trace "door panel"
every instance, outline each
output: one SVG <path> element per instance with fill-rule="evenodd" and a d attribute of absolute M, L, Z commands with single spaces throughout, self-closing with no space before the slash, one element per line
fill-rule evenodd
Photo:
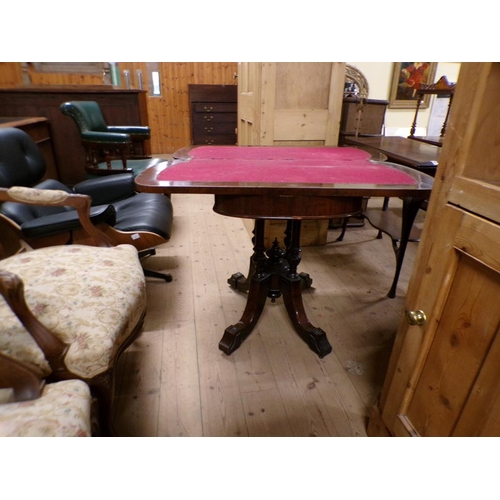
<path fill-rule="evenodd" d="M 419 356 L 414 365 L 414 369 L 397 414 L 402 426 L 397 426 L 403 435 L 438 436 L 448 436 L 470 432 L 475 407 L 469 402 L 469 398 L 478 400 L 487 387 L 491 394 L 497 386 L 496 381 L 498 373 L 493 352 L 500 351 L 498 336 L 500 321 L 500 263 L 498 250 L 500 246 L 500 228 L 497 224 L 451 207 L 445 207 L 441 224 L 447 225 L 446 220 L 461 212 L 461 220 L 451 240 L 452 244 L 440 251 L 452 253 L 453 257 L 447 260 L 449 264 L 439 286 L 444 300 L 434 302 L 434 309 L 426 311 L 427 321 Z M 491 432 L 497 422 L 484 422 L 484 432 Z M 431 261 L 429 267 L 434 267 Z"/>
<path fill-rule="evenodd" d="M 500 274 L 464 254 L 460 259 L 445 307 L 440 317 L 439 326 L 405 417 L 420 436 L 451 436 L 459 418 L 493 340 L 497 334 L 500 315 L 498 300 L 500 296 Z M 497 314 L 490 314 L 496 310 Z"/>

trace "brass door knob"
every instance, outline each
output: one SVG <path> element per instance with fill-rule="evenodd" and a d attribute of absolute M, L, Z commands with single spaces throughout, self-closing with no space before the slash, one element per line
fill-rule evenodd
<path fill-rule="evenodd" d="M 421 310 L 416 310 L 418 311 L 407 311 L 406 314 L 406 318 L 409 324 L 412 325 L 417 325 L 422 326 L 424 325 L 426 321 L 426 317 L 425 313 Z"/>

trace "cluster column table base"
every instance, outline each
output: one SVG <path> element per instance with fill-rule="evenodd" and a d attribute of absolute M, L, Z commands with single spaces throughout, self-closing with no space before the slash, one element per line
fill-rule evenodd
<path fill-rule="evenodd" d="M 315 353 L 321 358 L 330 353 L 332 348 L 324 331 L 310 323 L 305 312 L 302 297 L 302 289 L 311 285 L 312 281 L 306 273 L 297 273 L 297 268 L 300 262 L 300 236 L 301 220 L 288 220 L 285 241 L 285 250 L 281 249 L 276 239 L 271 248 L 266 250 L 264 246 L 264 219 L 256 220 L 254 235 L 254 253 L 251 260 L 250 273 L 247 279 L 239 273 L 233 275 L 228 281 L 233 288 L 242 291 L 248 291 L 248 297 L 245 309 L 239 322 L 226 328 L 223 336 L 219 344 L 219 348 L 228 355 L 235 351 L 250 334 L 262 313 L 267 297 L 273 302 L 282 295 L 288 314 L 296 331 Z"/>

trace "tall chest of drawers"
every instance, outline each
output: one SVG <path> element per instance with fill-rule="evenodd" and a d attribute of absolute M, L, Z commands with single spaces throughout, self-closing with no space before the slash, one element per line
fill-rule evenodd
<path fill-rule="evenodd" d="M 188 87 L 190 104 L 192 145 L 235 145 L 237 142 L 237 135 L 236 131 L 237 123 L 237 85 L 218 85 L 190 84 Z"/>

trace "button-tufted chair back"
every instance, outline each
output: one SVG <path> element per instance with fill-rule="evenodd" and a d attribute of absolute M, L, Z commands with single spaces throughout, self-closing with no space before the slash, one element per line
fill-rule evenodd
<path fill-rule="evenodd" d="M 0 130 L 0 187 L 8 187 L 16 185 L 31 187 L 41 180 L 46 171 L 46 164 L 43 156 L 35 142 L 23 131 L 15 128 L 4 128 Z"/>
<path fill-rule="evenodd" d="M 72 102 L 66 102 L 62 104 L 60 108 L 62 113 L 73 118 L 78 127 L 80 132 L 91 131 L 107 132 L 107 125 L 104 119 L 101 109 L 97 102 L 91 101 L 74 101 Z"/>
<path fill-rule="evenodd" d="M 45 160 L 37 145 L 29 135 L 20 129 L 12 128 L 0 128 L 0 187 L 7 187 L 16 186 L 31 187 L 36 186 L 43 189 L 58 189 L 71 192 L 71 190 L 58 181 L 50 179 L 40 182 L 46 172 L 46 165 Z M 6 202 L 0 205 L 0 213 L 13 220 L 21 226 L 41 217 L 72 211 L 70 207 L 36 206 L 13 202 Z"/>

